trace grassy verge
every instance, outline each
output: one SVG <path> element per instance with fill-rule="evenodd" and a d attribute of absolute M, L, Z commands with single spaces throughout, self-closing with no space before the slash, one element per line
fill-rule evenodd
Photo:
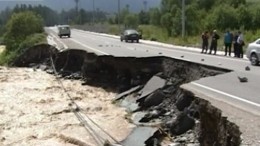
<path fill-rule="evenodd" d="M 46 34 L 42 33 L 38 33 L 40 34 L 34 34 L 27 37 L 26 38 L 24 41 L 19 44 L 19 47 L 14 49 L 15 48 L 6 47 L 6 48 L 0 55 L 0 65 L 8 65 L 18 56 L 22 53 L 28 48 L 38 44 L 45 43 L 47 43 L 46 36 Z"/>

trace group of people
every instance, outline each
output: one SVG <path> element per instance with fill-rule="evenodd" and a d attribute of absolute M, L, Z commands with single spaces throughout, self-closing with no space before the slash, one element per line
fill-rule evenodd
<path fill-rule="evenodd" d="M 234 34 L 229 31 L 227 31 L 224 36 L 225 55 L 226 56 L 228 55 L 231 56 L 232 45 L 234 50 L 234 57 L 243 58 L 243 46 L 245 45 L 243 35 L 240 30 Z M 210 35 L 208 31 L 206 31 L 201 35 L 202 41 L 202 49 L 201 53 L 207 53 L 209 48 L 209 53 L 207 54 L 212 54 L 213 52 L 211 51 L 214 51 L 214 55 L 216 55 L 217 51 L 218 41 L 220 38 L 220 36 L 218 35 L 216 30 L 214 30 Z M 211 39 L 211 41 L 210 48 L 209 46 L 209 39 Z"/>

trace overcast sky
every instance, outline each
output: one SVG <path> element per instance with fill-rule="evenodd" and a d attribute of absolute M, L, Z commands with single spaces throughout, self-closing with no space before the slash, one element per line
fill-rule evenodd
<path fill-rule="evenodd" d="M 59 11 L 63 9 L 67 10 L 68 9 L 75 7 L 75 3 L 74 0 L 0 0 L 0 10 L 2 10 L 6 8 L 7 7 L 13 7 L 17 4 L 26 4 L 39 5 L 37 4 L 45 5 Z M 116 12 L 117 10 L 117 8 L 118 0 L 94 0 L 95 6 L 95 8 L 99 8 L 101 10 L 109 12 Z M 144 8 L 144 4 L 143 4 L 145 0 L 120 0 L 121 4 L 121 7 L 125 7 L 128 3 L 130 7 L 131 12 L 132 11 L 139 11 Z M 82 8 L 89 10 L 92 10 L 93 8 L 93 0 L 80 0 L 79 6 Z M 147 2 L 147 7 L 159 7 L 160 5 L 160 1 L 162 0 L 146 0 Z"/>

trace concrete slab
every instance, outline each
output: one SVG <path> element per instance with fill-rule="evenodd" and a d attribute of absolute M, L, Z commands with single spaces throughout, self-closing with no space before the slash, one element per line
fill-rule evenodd
<path fill-rule="evenodd" d="M 142 86 L 140 85 L 137 86 L 132 88 L 128 90 L 117 95 L 116 96 L 114 100 L 114 101 L 119 100 L 128 95 L 142 88 Z"/>
<path fill-rule="evenodd" d="M 145 146 L 145 141 L 154 135 L 155 132 L 158 131 L 158 128 L 146 127 L 139 127 L 135 128 L 132 132 L 128 137 L 126 137 L 128 138 L 121 143 L 124 146 Z"/>
<path fill-rule="evenodd" d="M 138 101 L 139 100 L 145 97 L 146 97 L 152 93 L 156 90 L 161 88 L 165 86 L 166 84 L 166 80 L 161 78 L 157 76 L 153 76 L 147 83 L 144 87 L 140 92 L 141 95 L 138 97 Z"/>

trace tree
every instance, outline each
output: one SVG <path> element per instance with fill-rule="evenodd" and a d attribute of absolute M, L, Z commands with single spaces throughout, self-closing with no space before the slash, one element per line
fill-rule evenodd
<path fill-rule="evenodd" d="M 198 4 L 201 8 L 206 10 L 207 11 L 211 9 L 214 5 L 216 1 L 217 0 L 198 0 L 197 2 Z"/>
<path fill-rule="evenodd" d="M 161 18 L 161 24 L 165 29 L 166 27 L 167 33 L 168 31 L 168 36 L 171 36 L 172 29 L 171 31 L 172 27 L 172 17 L 171 13 L 168 13 L 164 14 Z"/>
<path fill-rule="evenodd" d="M 4 35 L 4 41 L 7 46 L 7 49 L 14 49 L 27 37 L 33 34 L 38 33 L 42 33 L 43 31 L 43 21 L 41 17 L 32 12 L 28 11 L 24 12 L 14 13 L 9 20 L 6 25 L 6 31 Z"/>
<path fill-rule="evenodd" d="M 256 7 L 252 13 L 253 18 L 252 16 L 253 21 L 252 19 L 253 24 L 252 22 L 253 26 L 253 29 L 255 29 L 259 28 L 260 24 L 260 7 L 257 7 L 257 9 Z"/>
<path fill-rule="evenodd" d="M 235 8 L 237 8 L 241 5 L 245 5 L 246 4 L 246 0 L 228 0 L 229 4 Z"/>
<path fill-rule="evenodd" d="M 152 10 L 151 8 L 149 12 L 150 16 L 150 24 L 158 26 L 159 24 L 160 26 L 160 19 L 161 15 L 159 9 L 157 8 L 152 8 Z"/>
<path fill-rule="evenodd" d="M 234 8 L 229 6 L 230 5 L 224 4 L 226 5 L 221 5 L 215 8 L 213 12 L 209 15 L 208 14 L 207 21 L 207 28 L 212 30 L 215 29 L 225 30 L 228 29 L 237 29 L 239 28 L 238 21 L 238 17 Z"/>
<path fill-rule="evenodd" d="M 124 24 L 126 28 L 136 28 L 138 25 L 138 19 L 136 15 L 132 14 L 129 14 L 125 16 L 124 20 Z"/>
<path fill-rule="evenodd" d="M 145 12 L 146 11 L 141 11 L 138 15 L 140 25 L 141 24 L 149 24 L 150 18 L 149 13 Z"/>
<path fill-rule="evenodd" d="M 239 20 L 238 19 L 239 26 L 245 28 L 243 29 L 249 30 L 252 26 L 252 17 L 250 13 L 250 12 L 246 6 L 242 5 L 237 9 L 236 8 L 236 12 L 238 16 Z"/>

